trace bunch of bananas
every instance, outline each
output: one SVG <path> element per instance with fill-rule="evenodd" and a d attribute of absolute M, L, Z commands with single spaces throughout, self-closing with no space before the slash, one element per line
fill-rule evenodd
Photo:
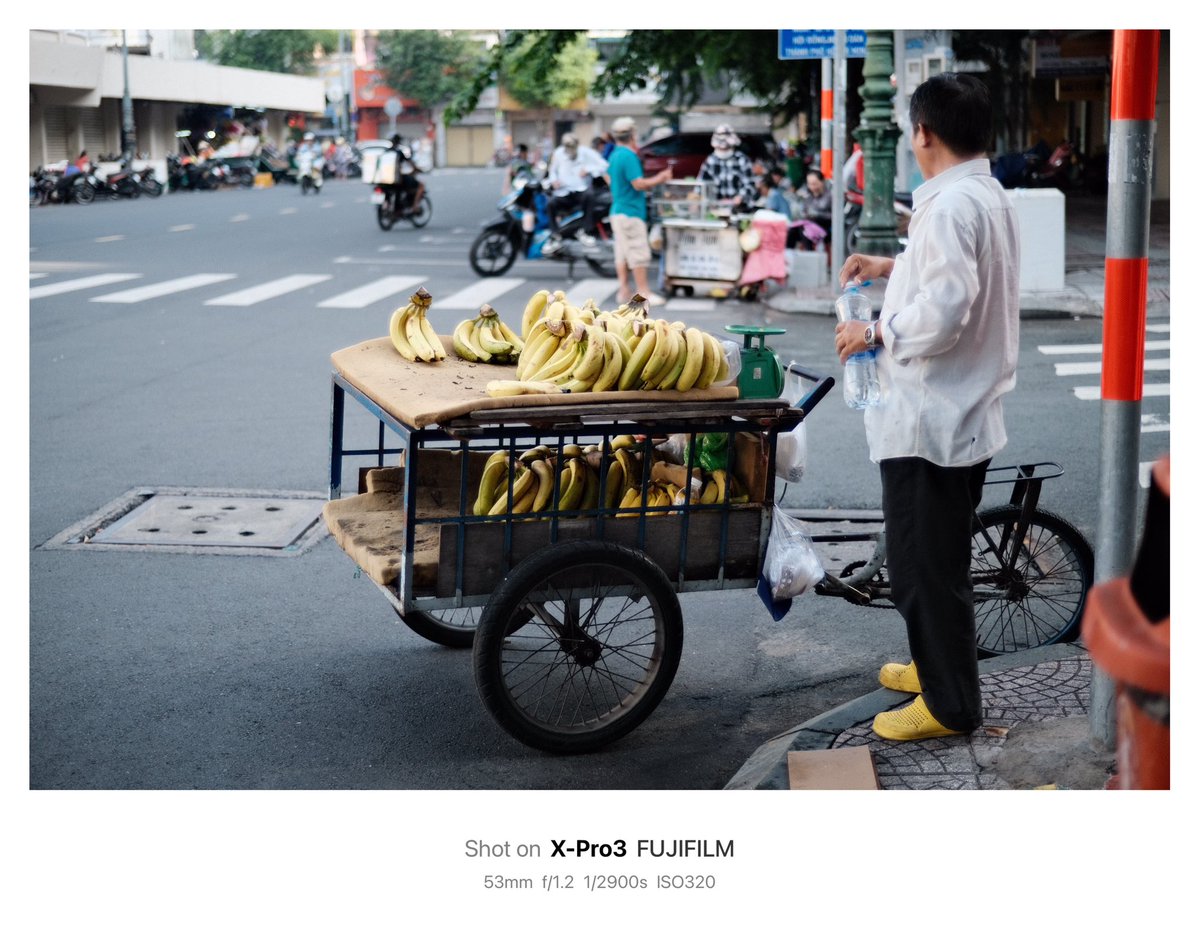
<path fill-rule="evenodd" d="M 611 438 L 607 457 L 601 446 L 568 444 L 561 448 L 561 465 L 558 450 L 539 444 L 514 459 L 504 450 L 491 455 L 485 465 L 473 507 L 475 516 L 500 516 L 508 514 L 535 514 L 551 509 L 566 511 L 597 509 L 620 510 L 647 508 L 647 516 L 660 516 L 685 503 L 724 504 L 728 489 L 730 503 L 744 503 L 749 499 L 735 479 L 723 470 L 713 471 L 706 484 L 700 485 L 698 468 L 690 497 L 681 482 L 686 480 L 685 468 L 654 460 L 644 487 L 643 460 L 637 452 L 638 443 L 631 434 Z"/>
<path fill-rule="evenodd" d="M 571 305 L 560 290 L 553 295 L 541 289 L 526 306 L 522 327 L 527 339 L 517 362 L 517 381 L 551 382 L 567 392 L 602 392 L 610 390 L 677 390 L 704 389 L 728 376 L 728 364 L 717 338 L 683 323 L 649 318 L 643 297 L 637 296 L 613 311 L 599 311 L 590 300 L 580 309 Z"/>
<path fill-rule="evenodd" d="M 393 346 L 407 360 L 429 362 L 444 360 L 447 356 L 444 346 L 425 315 L 432 301 L 432 295 L 422 287 L 411 296 L 408 304 L 395 310 L 390 318 L 389 333 Z"/>
<path fill-rule="evenodd" d="M 496 310 L 484 303 L 476 317 L 465 319 L 457 325 L 452 334 L 453 347 L 459 357 L 471 362 L 514 364 L 524 346 L 522 338 L 513 332 L 501 319 Z"/>

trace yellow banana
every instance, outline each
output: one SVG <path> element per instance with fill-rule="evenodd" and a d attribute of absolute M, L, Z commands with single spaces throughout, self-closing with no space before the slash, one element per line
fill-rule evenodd
<path fill-rule="evenodd" d="M 418 317 L 420 326 L 423 336 L 429 345 L 433 352 L 436 360 L 440 361 L 446 358 L 446 351 L 440 337 L 437 333 L 432 324 L 428 320 L 427 315 L 425 310 L 421 310 Z"/>
<path fill-rule="evenodd" d="M 585 453 L 582 448 L 576 443 L 567 443 L 562 448 L 563 458 L 583 458 Z"/>
<path fill-rule="evenodd" d="M 462 359 L 472 362 L 479 362 L 488 360 L 490 356 L 477 347 L 471 343 L 471 334 L 473 330 L 473 319 L 464 319 L 455 328 L 452 334 L 452 344 L 456 354 Z"/>
<path fill-rule="evenodd" d="M 473 508 L 474 515 L 482 516 L 487 514 L 491 506 L 495 501 L 496 493 L 501 481 L 506 479 L 508 474 L 508 454 L 504 452 L 496 452 L 488 460 L 485 466 Z"/>
<path fill-rule="evenodd" d="M 561 339 L 556 350 L 539 369 L 528 371 L 524 376 L 529 379 L 540 380 L 552 380 L 556 378 L 569 375 L 574 366 L 577 352 L 576 346 L 577 342 L 573 331 Z"/>
<path fill-rule="evenodd" d="M 499 330 L 499 336 L 510 344 L 515 350 L 511 353 L 519 354 L 524 346 L 524 342 L 522 338 L 514 333 L 510 327 L 506 324 L 497 315 L 495 327 Z"/>
<path fill-rule="evenodd" d="M 605 347 L 604 336 L 605 332 L 596 325 L 588 325 L 585 330 L 586 337 L 583 353 L 572 372 L 572 377 L 577 380 L 586 381 L 590 384 L 603 368 Z"/>
<path fill-rule="evenodd" d="M 647 367 L 657 342 L 657 334 L 653 329 L 643 335 L 632 352 L 629 361 L 623 369 L 618 385 L 619 390 L 638 389 L 641 385 L 641 377 L 643 370 Z"/>
<path fill-rule="evenodd" d="M 728 487 L 727 480 L 727 475 L 724 469 L 717 469 L 712 472 L 712 480 L 717 486 L 713 503 L 724 503 Z"/>
<path fill-rule="evenodd" d="M 613 438 L 610 443 L 610 449 L 614 452 L 619 449 L 630 448 L 636 447 L 637 442 L 633 435 L 627 434 L 623 434 Z"/>
<path fill-rule="evenodd" d="M 629 487 L 625 492 L 619 504 L 619 509 L 624 509 L 642 506 L 642 500 L 640 490 L 636 487 Z"/>
<path fill-rule="evenodd" d="M 393 311 L 389 324 L 389 332 L 392 343 L 396 350 L 407 360 L 415 362 L 419 356 L 409 343 L 405 333 L 405 326 L 406 320 L 413 311 L 413 307 L 410 303 L 408 306 L 400 307 Z"/>
<path fill-rule="evenodd" d="M 543 366 L 557 350 L 560 343 L 559 339 L 547 330 L 537 331 L 543 327 L 543 323 L 539 322 L 535 329 L 535 336 L 523 349 L 518 360 L 517 369 L 517 378 L 521 379 L 534 373 Z"/>
<path fill-rule="evenodd" d="M 529 394 L 560 393 L 562 389 L 551 382 L 528 380 L 505 380 L 499 379 L 490 381 L 486 384 L 485 391 L 489 397 L 503 397 Z"/>
<path fill-rule="evenodd" d="M 517 469 L 518 474 L 514 477 L 512 491 L 512 501 L 513 505 L 519 505 L 526 496 L 536 493 L 537 475 L 533 472 L 522 467 Z M 508 512 L 507 508 L 509 492 L 506 485 L 501 485 L 494 502 L 488 512 L 489 517 Z M 513 512 L 519 512 L 514 508 Z"/>
<path fill-rule="evenodd" d="M 537 478 L 537 492 L 531 508 L 532 512 L 536 513 L 544 510 L 549 503 L 553 493 L 554 481 L 554 474 L 548 462 L 541 457 L 532 461 L 529 466 Z"/>
<path fill-rule="evenodd" d="M 675 383 L 675 389 L 682 391 L 690 390 L 699 378 L 708 354 L 703 334 L 698 328 L 687 328 L 685 333 L 686 347 L 686 360 L 683 368 Z"/>
<path fill-rule="evenodd" d="M 543 315 L 550 299 L 550 292 L 546 289 L 541 289 L 534 293 L 526 305 L 522 318 L 521 336 L 527 342 L 534 325 Z"/>
<path fill-rule="evenodd" d="M 701 372 L 695 384 L 696 389 L 707 389 L 712 383 L 715 378 L 723 356 L 722 348 L 715 337 L 707 333 L 703 333 L 705 356 Z"/>
<path fill-rule="evenodd" d="M 595 392 L 602 392 L 614 388 L 620 377 L 625 360 L 625 356 L 623 352 L 624 344 L 618 336 L 611 332 L 603 332 L 603 340 L 605 347 L 605 355 L 604 366 L 596 378 L 591 389 Z"/>
<path fill-rule="evenodd" d="M 729 377 L 729 364 L 726 358 L 723 345 L 718 341 L 717 346 L 718 368 L 712 382 L 715 383 L 726 381 Z M 714 337 L 713 341 L 717 341 Z"/>
<path fill-rule="evenodd" d="M 600 489 L 598 475 L 584 462 L 581 469 L 584 476 L 584 492 L 579 506 L 585 510 L 592 510 L 599 506 Z"/>
<path fill-rule="evenodd" d="M 432 362 L 435 358 L 435 353 L 425 337 L 421 327 L 419 311 L 415 310 L 405 317 L 404 324 L 405 337 L 419 359 L 425 362 Z"/>
<path fill-rule="evenodd" d="M 669 349 L 663 364 L 649 379 L 643 381 L 643 389 L 663 389 L 663 385 L 671 374 L 678 359 L 685 350 L 683 339 L 675 329 L 667 326 L 664 335 L 660 335 L 658 340 Z"/>
<path fill-rule="evenodd" d="M 560 490 L 558 505 L 558 510 L 573 510 L 578 508 L 584 494 L 585 482 L 581 469 L 586 467 L 584 462 L 578 458 L 571 458 L 560 474 L 559 486 Z"/>
<path fill-rule="evenodd" d="M 605 481 L 605 488 L 604 507 L 609 508 L 617 506 L 622 492 L 625 486 L 625 474 L 623 464 L 615 459 L 608 463 Z"/>
<path fill-rule="evenodd" d="M 660 373 L 672 358 L 675 348 L 673 336 L 674 332 L 664 320 L 656 319 L 653 324 L 656 338 L 653 350 L 641 374 L 642 387 L 652 387 L 656 382 L 656 378 L 661 377 Z"/>
<path fill-rule="evenodd" d="M 497 335 L 491 317 L 484 317 L 477 331 L 478 342 L 481 348 L 493 355 L 509 355 L 513 350 L 513 346 Z"/>
<path fill-rule="evenodd" d="M 543 444 L 539 444 L 523 452 L 519 457 L 519 461 L 527 466 L 532 466 L 532 463 L 537 460 L 545 460 L 552 457 L 553 451 L 549 445 Z"/>
<path fill-rule="evenodd" d="M 676 350 L 672 363 L 666 374 L 658 383 L 657 389 L 668 390 L 673 389 L 687 362 L 687 343 L 684 335 L 673 329 L 675 334 Z"/>

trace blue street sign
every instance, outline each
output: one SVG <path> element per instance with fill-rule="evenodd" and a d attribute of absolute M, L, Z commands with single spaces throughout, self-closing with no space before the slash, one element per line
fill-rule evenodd
<path fill-rule="evenodd" d="M 792 30 L 780 29 L 779 34 L 778 58 L 782 60 L 800 60 L 834 58 L 834 30 Z M 846 48 L 845 53 L 847 58 L 866 58 L 866 30 L 846 30 Z"/>

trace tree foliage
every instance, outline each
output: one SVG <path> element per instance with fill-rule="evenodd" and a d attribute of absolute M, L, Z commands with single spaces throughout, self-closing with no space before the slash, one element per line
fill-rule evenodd
<path fill-rule="evenodd" d="M 334 30 L 198 30 L 195 35 L 195 44 L 200 57 L 220 65 L 300 75 L 315 74 L 315 53 L 319 49 L 324 55 L 336 51 L 338 46 L 338 32 Z"/>
<path fill-rule="evenodd" d="M 780 124 L 812 108 L 812 63 L 780 61 L 777 53 L 778 33 L 772 30 L 635 30 L 625 36 L 591 84 L 591 94 L 601 97 L 615 96 L 628 91 L 652 88 L 658 92 L 658 112 L 672 116 L 696 106 L 715 88 L 727 89 L 730 95 L 744 92 L 759 102 L 759 108 Z M 569 30 L 511 30 L 483 62 L 470 85 L 454 100 L 453 109 L 459 116 L 472 109 L 485 88 L 500 76 L 509 87 L 506 69 L 516 69 L 531 84 L 552 80 L 561 66 L 560 56 L 585 34 Z"/>
<path fill-rule="evenodd" d="M 376 61 L 387 85 L 404 97 L 416 101 L 421 108 L 434 108 L 448 102 L 463 91 L 480 67 L 484 52 L 480 45 L 466 34 L 447 31 L 425 30 L 391 30 L 379 32 L 376 50 Z"/>
<path fill-rule="evenodd" d="M 568 33 L 569 38 L 561 43 L 555 43 L 555 51 L 552 57 L 543 56 L 539 36 L 532 34 L 525 35 L 517 46 L 507 51 L 502 62 L 501 84 L 523 107 L 534 108 L 545 107 L 564 108 L 586 95 L 591 86 L 598 57 L 583 33 Z"/>

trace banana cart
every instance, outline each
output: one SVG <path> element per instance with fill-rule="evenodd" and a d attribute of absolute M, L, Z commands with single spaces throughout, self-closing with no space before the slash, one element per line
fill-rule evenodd
<path fill-rule="evenodd" d="M 334 539 L 380 589 L 407 626 L 443 646 L 473 647 L 473 668 L 481 700 L 501 727 L 531 747 L 562 753 L 594 750 L 630 732 L 654 710 L 674 679 L 684 636 L 679 593 L 757 586 L 771 527 L 777 435 L 795 427 L 834 384 L 832 378 L 808 373 L 814 389 L 793 408 L 782 400 L 740 399 L 736 385 L 689 391 L 619 392 L 487 397 L 488 380 L 511 378 L 511 369 L 450 358 L 434 365 L 406 362 L 383 337 L 333 353 L 329 500 L 323 514 Z M 525 472 L 514 469 L 537 462 L 551 473 L 548 507 L 528 513 Z M 486 488 L 493 507 L 481 515 L 474 508 Z M 498 463 L 506 480 L 493 484 Z M 613 489 L 627 492 L 618 504 Z"/>
<path fill-rule="evenodd" d="M 729 205 L 721 203 L 712 195 L 712 184 L 699 180 L 668 181 L 658 187 L 652 203 L 656 218 L 662 229 L 663 242 L 661 271 L 663 291 L 669 296 L 675 293 L 726 296 L 737 290 L 742 274 L 744 254 L 739 238 L 739 227 L 733 216 Z"/>

